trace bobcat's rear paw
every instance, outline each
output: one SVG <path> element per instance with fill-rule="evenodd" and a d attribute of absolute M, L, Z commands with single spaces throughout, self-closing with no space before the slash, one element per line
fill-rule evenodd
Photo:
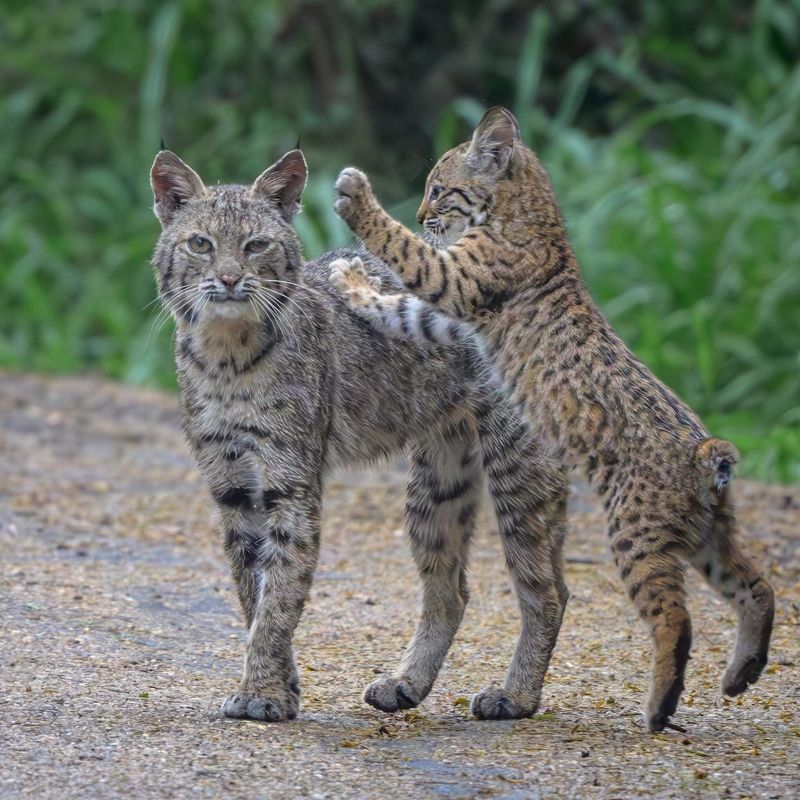
<path fill-rule="evenodd" d="M 757 681 L 767 662 L 766 656 L 762 657 L 753 655 L 746 659 L 732 663 L 726 670 L 722 682 L 722 689 L 724 694 L 730 697 L 734 697 L 743 693 L 749 686 Z"/>
<path fill-rule="evenodd" d="M 424 698 L 426 694 L 418 690 L 406 679 L 398 679 L 390 677 L 383 677 L 373 682 L 365 689 L 363 697 L 364 701 L 375 708 L 388 713 L 416 707 Z"/>
<path fill-rule="evenodd" d="M 722 679 L 722 689 L 724 694 L 732 697 L 743 693 L 749 686 L 757 681 L 767 663 L 770 642 L 774 620 L 775 605 L 773 588 L 762 577 L 750 584 L 752 595 L 749 610 L 740 622 L 735 654 Z"/>
<path fill-rule="evenodd" d="M 295 719 L 298 713 L 299 701 L 299 689 L 296 693 L 293 688 L 289 691 L 278 693 L 267 692 L 259 693 L 241 691 L 231 696 L 223 702 L 221 709 L 223 715 L 230 718 L 245 718 L 270 722 L 278 722 Z"/>
<path fill-rule="evenodd" d="M 366 305 L 379 294 L 380 286 L 380 278 L 368 275 L 361 260 L 357 257 L 350 260 L 344 259 L 338 259 L 331 263 L 329 281 L 352 305 Z"/>
<path fill-rule="evenodd" d="M 659 702 L 649 698 L 643 714 L 649 732 L 653 733 L 662 731 L 667 727 L 684 733 L 686 729 L 681 726 L 671 722 L 670 718 L 675 714 L 683 687 L 682 683 L 676 684 L 675 690 L 668 692 Z"/>
<path fill-rule="evenodd" d="M 502 688 L 487 688 L 475 695 L 472 699 L 470 706 L 471 713 L 480 720 L 494 720 L 517 719 L 529 717 L 534 714 L 538 706 L 538 700 L 532 703 L 522 703 L 506 690 Z"/>

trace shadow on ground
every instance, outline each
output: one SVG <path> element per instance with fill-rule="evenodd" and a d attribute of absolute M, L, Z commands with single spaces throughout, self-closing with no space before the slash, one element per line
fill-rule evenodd
<path fill-rule="evenodd" d="M 466 712 L 468 694 L 501 677 L 516 638 L 518 617 L 492 524 L 485 517 L 475 547 L 472 574 L 473 602 L 435 690 L 419 710 L 387 716 L 362 704 L 361 689 L 378 673 L 394 665 L 413 628 L 417 605 L 416 580 L 402 534 L 402 472 L 395 468 L 341 477 L 328 488 L 321 567 L 295 643 L 303 688 L 302 716 L 293 723 L 277 725 L 222 720 L 216 708 L 238 681 L 244 636 L 205 490 L 185 453 L 173 397 L 89 379 L 50 379 L 2 374 L 0 378 L 0 674 L 3 682 L 0 775 L 0 796 L 50 798 L 407 798 L 475 798 L 797 797 L 799 792 L 798 627 L 800 620 L 800 491 L 743 482 L 738 487 L 740 513 L 753 554 L 767 566 L 779 600 L 772 662 L 755 690 L 734 701 L 722 700 L 717 687 L 733 637 L 733 615 L 698 581 L 690 577 L 695 643 L 683 706 L 675 718 L 688 732 L 647 735 L 638 714 L 648 676 L 648 642 L 608 562 L 601 516 L 582 488 L 574 492 L 568 548 L 571 598 L 538 718 L 516 722 L 476 722 Z"/>

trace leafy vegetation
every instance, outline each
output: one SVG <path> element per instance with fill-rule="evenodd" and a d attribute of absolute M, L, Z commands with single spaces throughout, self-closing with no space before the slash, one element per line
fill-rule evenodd
<path fill-rule="evenodd" d="M 146 263 L 157 232 L 146 174 L 162 136 L 208 180 L 249 181 L 300 137 L 313 172 L 298 226 L 309 256 L 350 238 L 331 208 L 331 184 L 340 166 L 354 162 L 372 174 L 379 193 L 396 213 L 410 222 L 428 165 L 442 150 L 463 139 L 489 103 L 507 104 L 519 115 L 524 135 L 552 173 L 588 283 L 611 320 L 644 361 L 701 413 L 716 433 L 734 439 L 744 454 L 743 472 L 768 480 L 800 481 L 800 230 L 798 208 L 800 168 L 800 1 L 625 3 L 548 2 L 533 10 L 520 0 L 433 4 L 384 0 L 319 2 L 246 0 L 235 4 L 186 0 L 168 2 L 86 0 L 72 3 L 7 3 L 0 40 L 0 366 L 64 372 L 94 369 L 131 382 L 173 385 L 168 329 L 156 335 L 153 279 Z"/>

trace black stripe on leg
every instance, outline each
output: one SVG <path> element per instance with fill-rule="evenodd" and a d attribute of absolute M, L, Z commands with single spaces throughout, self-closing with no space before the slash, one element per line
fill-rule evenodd
<path fill-rule="evenodd" d="M 410 331 L 408 321 L 406 317 L 406 313 L 408 309 L 408 300 L 407 296 L 402 296 L 398 302 L 396 309 L 399 319 L 402 332 L 404 335 L 408 335 Z"/>
<path fill-rule="evenodd" d="M 262 494 L 262 503 L 264 510 L 268 512 L 272 510 L 276 507 L 279 500 L 288 496 L 288 493 L 274 488 L 270 489 L 264 490 Z"/>
<path fill-rule="evenodd" d="M 474 483 L 470 480 L 464 480 L 447 489 L 437 488 L 439 489 L 431 489 L 430 497 L 432 502 L 437 504 L 454 500 L 464 495 L 472 489 Z"/>
<path fill-rule="evenodd" d="M 438 258 L 441 274 L 442 281 L 440 289 L 429 296 L 429 302 L 435 305 L 440 300 L 447 290 L 448 286 L 448 282 L 447 267 L 444 258 L 440 255 Z"/>
<path fill-rule="evenodd" d="M 228 529 L 225 534 L 225 541 L 224 546 L 233 564 L 234 569 L 241 567 L 247 569 L 251 568 L 257 561 L 264 542 L 263 538 L 257 534 L 236 531 L 235 529 Z"/>
<path fill-rule="evenodd" d="M 674 653 L 675 657 L 674 671 L 676 676 L 672 685 L 664 697 L 658 712 L 668 717 L 675 713 L 682 692 L 684 688 L 684 674 L 690 651 L 692 638 L 690 621 L 687 617 L 683 622 Z"/>
<path fill-rule="evenodd" d="M 434 340 L 433 326 L 434 318 L 434 312 L 427 306 L 422 309 L 420 316 L 420 325 L 423 335 L 427 340 L 432 341 Z"/>
<path fill-rule="evenodd" d="M 250 489 L 242 487 L 228 487 L 213 492 L 214 499 L 221 504 L 231 508 L 237 508 L 241 510 L 248 510 L 254 508 L 255 506 Z"/>

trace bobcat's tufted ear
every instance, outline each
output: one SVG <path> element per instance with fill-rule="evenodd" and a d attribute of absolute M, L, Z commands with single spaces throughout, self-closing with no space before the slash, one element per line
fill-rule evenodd
<path fill-rule="evenodd" d="M 486 112 L 475 130 L 467 154 L 467 160 L 478 171 L 497 178 L 504 173 L 512 159 L 515 143 L 521 139 L 518 122 L 511 112 L 501 107 L 493 107 Z"/>
<path fill-rule="evenodd" d="M 263 195 L 275 201 L 285 219 L 289 222 L 300 210 L 300 198 L 307 182 L 307 166 L 302 151 L 298 149 L 294 149 L 283 156 L 256 179 L 251 188 L 251 192 Z"/>
<path fill-rule="evenodd" d="M 157 155 L 152 166 L 150 175 L 151 185 L 155 197 L 154 210 L 163 227 L 168 225 L 177 209 L 191 198 L 202 195 L 205 191 L 205 187 L 199 176 L 184 162 L 176 155 L 170 151 L 162 150 Z"/>

